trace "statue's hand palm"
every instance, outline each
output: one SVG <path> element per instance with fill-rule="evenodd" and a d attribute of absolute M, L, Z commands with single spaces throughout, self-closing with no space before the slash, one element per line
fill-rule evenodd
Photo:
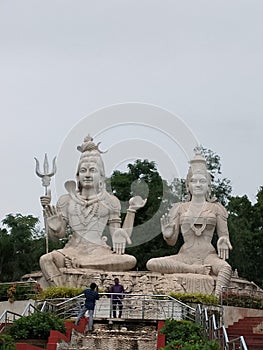
<path fill-rule="evenodd" d="M 161 228 L 163 235 L 167 238 L 171 237 L 173 232 L 173 228 L 174 226 L 173 222 L 172 222 L 169 214 L 166 214 L 162 216 L 160 222 L 161 220 Z"/>
<path fill-rule="evenodd" d="M 232 250 L 232 246 L 230 242 L 228 237 L 220 237 L 217 243 L 218 255 L 221 259 L 225 260 L 229 258 L 229 250 Z"/>
<path fill-rule="evenodd" d="M 117 229 L 116 229 L 112 236 L 113 246 L 113 251 L 118 254 L 124 254 L 126 245 L 126 241 L 129 245 L 130 244 L 132 243 L 129 236 L 125 229 L 119 228 Z"/>
<path fill-rule="evenodd" d="M 45 214 L 47 219 L 47 223 L 50 228 L 54 231 L 59 231 L 61 228 L 63 220 L 62 215 L 56 208 L 55 206 L 51 206 L 49 205 L 45 207 Z"/>

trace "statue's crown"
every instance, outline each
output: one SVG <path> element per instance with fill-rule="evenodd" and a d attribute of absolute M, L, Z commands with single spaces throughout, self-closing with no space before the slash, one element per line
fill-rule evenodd
<path fill-rule="evenodd" d="M 85 137 L 83 142 L 79 147 L 78 145 L 77 150 L 81 152 L 81 153 L 95 151 L 93 150 L 100 152 L 98 153 L 102 153 L 104 152 L 100 151 L 98 145 L 99 147 L 100 141 L 97 145 L 93 142 L 93 138 L 89 135 Z"/>
<path fill-rule="evenodd" d="M 201 146 L 197 146 L 194 150 L 195 154 L 193 159 L 191 160 L 190 161 L 190 166 L 193 173 L 198 172 L 202 172 L 206 173 L 207 171 L 206 159 L 205 158 L 202 153 L 202 149 Z"/>

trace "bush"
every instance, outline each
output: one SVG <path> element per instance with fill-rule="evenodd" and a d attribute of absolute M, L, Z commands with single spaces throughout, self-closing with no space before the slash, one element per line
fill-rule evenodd
<path fill-rule="evenodd" d="M 187 350 L 220 350 L 219 342 L 213 341 L 208 341 L 204 336 L 201 329 L 200 325 L 190 321 L 178 321 L 170 319 L 165 321 L 165 325 L 160 332 L 166 336 L 166 346 L 162 350 L 172 350 L 176 349 Z"/>
<path fill-rule="evenodd" d="M 217 305 L 219 304 L 219 300 L 216 296 L 197 293 L 175 293 L 171 292 L 173 293 L 168 294 L 172 297 L 186 304 L 190 304 L 193 303 L 198 304 Z"/>
<path fill-rule="evenodd" d="M 29 282 L 12 282 L 10 283 L 6 283 L 0 284 L 0 301 L 9 300 L 10 302 L 14 302 L 16 300 L 26 300 L 32 298 L 34 298 L 38 293 L 42 291 L 41 287 L 40 287 L 39 283 Z"/>
<path fill-rule="evenodd" d="M 244 294 L 243 294 L 233 291 L 227 291 L 229 292 L 224 292 L 222 296 L 223 305 L 227 305 L 231 306 L 247 308 L 262 309 L 263 309 L 263 297 L 258 296 L 249 294 L 250 293 Z"/>
<path fill-rule="evenodd" d="M 172 319 L 168 319 L 167 321 L 166 319 L 164 326 L 161 330 L 161 333 L 166 335 L 166 340 L 169 344 L 172 340 L 181 340 L 185 341 L 194 340 L 198 340 L 201 338 L 201 334 L 200 327 L 199 325 L 193 322 L 184 320 L 178 321 Z"/>
<path fill-rule="evenodd" d="M 40 312 L 36 312 L 30 315 L 22 317 L 14 321 L 13 325 L 8 329 L 8 334 L 12 336 L 12 338 L 16 340 L 19 339 L 45 339 L 47 340 L 49 336 L 50 330 L 56 330 L 61 332 L 65 334 L 66 328 L 63 320 L 62 320 L 53 314 L 49 313 Z"/>
<path fill-rule="evenodd" d="M 214 341 L 207 341 L 199 340 L 198 342 L 192 341 L 182 343 L 182 341 L 175 340 L 165 346 L 165 348 L 160 349 L 163 350 L 173 350 L 177 349 L 184 350 L 220 350 L 220 346 L 218 342 Z"/>
<path fill-rule="evenodd" d="M 16 350 L 16 347 L 12 337 L 10 335 L 4 334 L 0 334 L 0 350 Z"/>
<path fill-rule="evenodd" d="M 83 293 L 84 288 L 64 287 L 48 287 L 40 293 L 38 295 L 38 299 L 41 300 L 51 299 L 66 298 L 70 298 L 74 297 Z"/>

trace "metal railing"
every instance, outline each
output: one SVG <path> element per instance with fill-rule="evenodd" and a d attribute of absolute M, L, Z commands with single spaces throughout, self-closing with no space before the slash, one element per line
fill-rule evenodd
<path fill-rule="evenodd" d="M 214 313 L 212 313 L 209 317 L 207 308 L 202 308 L 199 303 L 196 310 L 196 322 L 200 324 L 206 336 L 210 340 L 214 340 L 218 341 L 220 345 L 223 350 L 248 350 L 246 343 L 243 336 L 238 337 L 234 339 L 229 340 L 226 328 L 223 324 L 218 327 L 218 322 Z"/>
<path fill-rule="evenodd" d="M 15 287 L 13 292 L 15 300 L 23 300 L 28 299 L 32 297 L 34 297 L 38 294 L 40 286 L 38 282 L 33 280 L 31 281 L 26 281 L 6 282 L 2 282 L 0 283 L 1 291 L 1 297 L 3 301 L 5 296 L 8 301 L 8 297 L 12 299 L 12 295 L 8 295 L 8 291 L 11 287 Z"/>
<path fill-rule="evenodd" d="M 122 303 L 123 307 L 122 312 L 122 317 L 126 319 L 153 320 L 164 320 L 168 318 L 178 320 L 195 320 L 195 309 L 185 304 L 178 300 L 167 295 L 145 294 L 125 294 L 125 298 L 122 299 Z M 6 310 L 0 315 L 0 323 L 2 326 L 0 333 L 4 331 L 8 325 L 23 316 L 27 316 L 35 312 L 51 312 L 64 319 L 73 318 L 77 316 L 81 308 L 84 304 L 85 299 L 82 294 L 72 298 L 62 299 L 53 299 L 42 301 L 35 301 L 35 305 L 29 302 L 21 314 Z M 109 319 L 113 318 L 111 297 L 113 293 L 100 293 L 100 299 L 97 301 L 95 309 L 94 317 L 103 319 Z M 113 294 L 119 295 L 117 292 Z"/>
<path fill-rule="evenodd" d="M 157 320 L 164 320 L 169 318 L 173 319 L 182 320 L 182 319 L 195 320 L 195 309 L 183 303 L 178 300 L 167 295 L 145 294 L 125 294 L 125 296 L 122 300 L 123 309 L 122 310 L 122 317 L 126 319 Z M 38 308 L 42 311 L 50 311 L 62 318 L 66 319 L 76 317 L 81 308 L 84 303 L 85 299 L 82 294 L 75 297 L 64 300 L 58 299 L 47 300 L 43 302 L 38 302 Z M 113 318 L 112 311 L 111 293 L 100 293 L 100 298 L 97 302 L 95 308 L 94 317 L 101 318 Z"/>
<path fill-rule="evenodd" d="M 0 333 L 3 333 L 7 327 L 7 326 L 11 324 L 16 320 L 20 318 L 20 317 L 27 316 L 35 312 L 35 311 L 39 311 L 36 307 L 29 302 L 26 306 L 21 315 L 17 313 L 12 311 L 6 310 L 0 315 L 0 323 L 1 327 L 0 329 Z"/>

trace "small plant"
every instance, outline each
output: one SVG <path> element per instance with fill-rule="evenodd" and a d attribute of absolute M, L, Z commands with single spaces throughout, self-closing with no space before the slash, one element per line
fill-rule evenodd
<path fill-rule="evenodd" d="M 224 292 L 222 295 L 222 299 L 223 305 L 227 305 L 231 306 L 247 308 L 262 309 L 263 309 L 263 297 L 253 295 L 249 294 L 251 293 L 243 294 L 233 291 L 227 291 L 229 292 Z"/>
<path fill-rule="evenodd" d="M 197 304 L 201 303 L 202 304 L 213 305 L 217 305 L 219 304 L 219 300 L 216 296 L 197 293 L 172 293 L 174 292 L 170 293 L 170 296 L 182 302 L 187 304 L 191 304 L 193 303 Z"/>
<path fill-rule="evenodd" d="M 197 324 L 193 322 L 184 320 L 178 321 L 171 319 L 167 319 L 164 326 L 161 330 L 161 333 L 166 335 L 166 340 L 169 344 L 172 340 L 181 340 L 185 341 L 192 340 L 197 340 L 201 338 L 200 326 Z"/>
<path fill-rule="evenodd" d="M 214 341 L 208 341 L 204 336 L 201 329 L 200 325 L 190 321 L 178 321 L 170 319 L 165 321 L 165 325 L 160 332 L 166 336 L 166 346 L 161 350 L 172 350 L 176 349 L 187 350 L 220 350 L 220 346 L 218 342 Z"/>
<path fill-rule="evenodd" d="M 56 330 L 62 333 L 66 333 L 66 327 L 65 329 L 64 321 L 59 318 L 53 314 L 49 313 L 40 312 L 36 312 L 30 315 L 22 317 L 14 321 L 13 325 L 8 329 L 8 333 L 14 340 L 21 339 L 48 339 L 50 330 Z"/>
<path fill-rule="evenodd" d="M 52 299 L 65 298 L 71 298 L 76 296 L 82 294 L 84 288 L 64 287 L 49 287 L 47 288 L 38 294 L 37 298 L 40 300 Z"/>
<path fill-rule="evenodd" d="M 4 334 L 0 334 L 0 350 L 16 350 L 16 347 L 12 337 L 10 335 Z"/>
<path fill-rule="evenodd" d="M 17 300 L 26 300 L 32 298 L 33 298 L 39 293 L 42 291 L 40 284 L 35 282 L 13 282 L 9 283 L 6 283 L 0 284 L 0 301 L 3 301 L 8 300 L 11 302 L 13 302 Z"/>
<path fill-rule="evenodd" d="M 220 350 L 220 347 L 219 343 L 213 340 L 214 341 L 206 341 L 200 340 L 196 342 L 192 340 L 191 341 L 183 342 L 179 340 L 174 340 L 163 348 L 160 350 L 173 350 L 177 349 L 184 350 Z"/>
<path fill-rule="evenodd" d="M 9 302 L 12 303 L 15 301 L 16 285 L 15 283 L 11 285 L 7 291 L 8 299 Z"/>

